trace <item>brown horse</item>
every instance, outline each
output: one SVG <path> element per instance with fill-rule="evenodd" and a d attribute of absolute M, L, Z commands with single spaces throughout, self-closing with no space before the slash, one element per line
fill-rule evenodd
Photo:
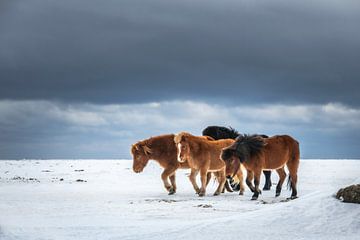
<path fill-rule="evenodd" d="M 150 159 L 157 161 L 164 170 L 161 175 L 162 180 L 166 189 L 170 195 L 175 193 L 177 188 L 176 185 L 175 175 L 175 171 L 179 168 L 189 168 L 189 165 L 185 162 L 180 164 L 177 160 L 177 149 L 174 140 L 175 134 L 166 134 L 168 135 L 163 135 L 149 138 L 138 142 L 132 145 L 131 150 L 133 157 L 133 171 L 137 173 L 142 172 L 145 167 Z M 211 173 L 210 172 L 207 177 L 207 181 L 208 183 L 211 177 Z M 227 190 L 231 191 L 230 186 L 227 186 Z M 208 140 L 213 139 L 209 137 L 206 137 Z"/>
<path fill-rule="evenodd" d="M 235 141 L 231 139 L 221 140 L 210 140 L 205 137 L 201 136 L 194 136 L 186 132 L 182 132 L 175 136 L 174 140 L 178 148 L 178 162 L 187 162 L 191 169 L 191 173 L 189 177 L 192 184 L 195 190 L 195 192 L 199 194 L 199 196 L 204 196 L 205 194 L 207 182 L 207 177 L 206 177 L 209 172 L 213 172 L 219 183 L 218 187 L 214 194 L 214 195 L 218 195 L 222 192 L 224 185 L 226 181 L 225 172 L 225 163 L 220 158 L 221 149 L 228 146 Z M 196 176 L 200 171 L 201 184 L 201 188 L 199 188 L 196 182 Z"/>
<path fill-rule="evenodd" d="M 283 183 L 286 177 L 284 166 L 286 165 L 289 171 L 289 183 L 291 182 L 290 188 L 293 190 L 290 199 L 297 198 L 297 190 L 296 186 L 297 182 L 297 172 L 300 158 L 299 143 L 291 137 L 287 135 L 280 135 L 267 138 L 263 138 L 256 135 L 244 135 L 238 137 L 234 143 L 226 148 L 224 148 L 221 154 L 221 158 L 225 161 L 228 169 L 236 169 L 240 166 L 240 162 L 247 169 L 248 175 L 247 173 L 246 183 L 253 192 L 252 200 L 256 200 L 261 192 L 259 188 L 260 177 L 263 169 L 267 170 L 276 169 L 279 176 L 279 181 L 276 188 L 276 197 L 280 195 Z M 252 184 L 252 181 L 255 176 L 254 182 L 255 188 Z"/>

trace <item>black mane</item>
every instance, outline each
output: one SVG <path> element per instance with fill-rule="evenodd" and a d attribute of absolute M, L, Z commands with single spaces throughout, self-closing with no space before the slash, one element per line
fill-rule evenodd
<path fill-rule="evenodd" d="M 233 139 L 237 138 L 240 134 L 234 128 L 230 127 L 229 128 L 220 126 L 209 126 L 203 130 L 202 133 L 203 136 L 209 136 L 215 139 L 215 140 L 224 139 Z"/>
<path fill-rule="evenodd" d="M 262 152 L 263 148 L 266 144 L 264 139 L 265 138 L 260 135 L 251 135 L 243 134 L 245 135 L 240 135 L 236 138 L 235 147 L 235 152 L 236 156 L 240 159 L 240 162 L 244 162 L 249 160 L 249 159 L 258 155 Z"/>
<path fill-rule="evenodd" d="M 215 140 L 224 139 L 235 139 L 240 136 L 242 135 L 232 127 L 214 126 L 208 126 L 202 131 L 202 135 L 205 136 L 209 136 L 215 139 Z M 264 138 L 268 138 L 268 136 L 263 134 L 256 134 L 251 136 L 259 136 Z"/>

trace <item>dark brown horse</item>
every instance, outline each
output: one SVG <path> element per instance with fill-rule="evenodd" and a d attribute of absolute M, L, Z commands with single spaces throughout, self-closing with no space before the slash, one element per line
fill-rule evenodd
<path fill-rule="evenodd" d="M 131 150 L 133 157 L 133 171 L 137 173 L 142 172 L 145 167 L 150 159 L 152 159 L 159 163 L 164 169 L 161 175 L 161 178 L 163 182 L 165 187 L 169 194 L 173 194 L 176 192 L 177 186 L 176 188 L 175 171 L 179 168 L 183 168 L 188 169 L 189 167 L 188 162 L 180 163 L 177 160 L 177 149 L 174 140 L 175 134 L 166 134 L 168 135 L 163 135 L 149 138 L 138 142 L 132 145 Z M 211 172 L 207 176 L 207 184 L 211 177 Z M 230 186 L 227 185 L 226 187 L 228 191 L 232 191 Z M 205 138 L 210 140 L 213 138 L 207 137 Z"/>
<path fill-rule="evenodd" d="M 297 182 L 297 172 L 300 158 L 299 143 L 291 137 L 287 135 L 279 135 L 268 138 L 263 138 L 256 135 L 244 135 L 238 137 L 232 145 L 222 150 L 221 157 L 225 162 L 227 166 L 227 169 L 236 169 L 240 166 L 240 162 L 248 171 L 246 182 L 249 187 L 254 193 L 251 200 L 256 200 L 261 192 L 259 188 L 260 177 L 262 170 L 275 169 L 279 176 L 279 181 L 276 188 L 276 197 L 280 195 L 283 183 L 286 177 L 284 166 L 286 165 L 289 171 L 289 183 L 291 182 L 290 188 L 293 190 L 290 199 L 297 198 L 297 190 L 296 186 Z M 254 182 L 255 188 L 252 184 L 252 181 L 255 176 Z"/>
<path fill-rule="evenodd" d="M 218 195 L 222 192 L 224 185 L 226 181 L 225 172 L 225 165 L 224 161 L 220 159 L 220 153 L 223 148 L 228 146 L 235 141 L 231 139 L 221 140 L 209 140 L 202 136 L 194 136 L 186 132 L 182 132 L 175 136 L 174 140 L 178 148 L 178 162 L 187 162 L 191 169 L 190 180 L 194 188 L 195 192 L 199 194 L 200 197 L 205 195 L 207 179 L 206 177 L 209 172 L 213 172 L 219 183 L 218 187 L 214 194 L 214 195 Z M 200 171 L 201 187 L 200 189 L 196 182 L 196 176 Z"/>

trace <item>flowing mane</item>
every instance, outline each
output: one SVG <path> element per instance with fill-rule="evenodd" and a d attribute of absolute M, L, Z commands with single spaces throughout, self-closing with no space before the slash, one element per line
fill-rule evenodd
<path fill-rule="evenodd" d="M 235 147 L 235 151 L 241 162 L 245 162 L 249 159 L 258 155 L 262 152 L 263 148 L 266 144 L 265 139 L 262 137 L 258 135 L 251 135 L 243 134 L 245 135 L 240 135 L 236 138 Z"/>
<path fill-rule="evenodd" d="M 146 155 L 150 155 L 152 152 L 151 148 L 150 147 L 150 141 L 149 139 L 145 139 L 147 140 L 139 141 L 131 146 L 131 151 L 133 154 L 137 151 L 141 150 L 141 148 Z"/>

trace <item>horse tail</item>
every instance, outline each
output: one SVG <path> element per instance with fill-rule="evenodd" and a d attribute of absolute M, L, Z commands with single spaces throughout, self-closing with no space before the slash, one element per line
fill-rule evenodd
<path fill-rule="evenodd" d="M 295 167 L 296 170 L 296 172 L 298 167 L 300 158 L 300 151 L 299 142 L 294 139 L 293 138 L 293 143 L 291 148 L 290 149 L 291 153 L 290 151 L 291 156 L 290 154 L 289 164 L 294 167 Z M 288 166 L 289 168 L 289 165 Z"/>
<path fill-rule="evenodd" d="M 299 143 L 297 140 L 293 139 L 293 144 L 290 159 L 288 164 L 287 164 L 289 172 L 289 174 L 287 182 L 287 189 L 291 190 L 292 192 L 293 188 L 292 181 L 293 180 L 291 176 L 293 175 L 291 174 L 297 174 L 299 164 L 300 156 L 300 152 Z"/>
<path fill-rule="evenodd" d="M 295 140 L 293 154 L 292 159 L 293 157 L 293 161 L 299 161 L 300 159 L 299 160 L 300 156 L 300 149 L 299 142 Z"/>

